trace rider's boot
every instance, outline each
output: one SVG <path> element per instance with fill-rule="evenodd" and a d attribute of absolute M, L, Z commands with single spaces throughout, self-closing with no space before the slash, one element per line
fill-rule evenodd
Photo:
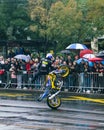
<path fill-rule="evenodd" d="M 47 87 L 44 93 L 41 95 L 40 96 L 37 100 L 37 101 L 41 101 L 49 95 L 50 88 L 48 87 Z"/>
<path fill-rule="evenodd" d="M 46 93 L 42 93 L 44 94 L 40 95 L 38 99 L 36 100 L 40 102 L 46 97 Z"/>
<path fill-rule="evenodd" d="M 40 97 L 36 100 L 40 102 L 42 101 L 41 94 Z"/>

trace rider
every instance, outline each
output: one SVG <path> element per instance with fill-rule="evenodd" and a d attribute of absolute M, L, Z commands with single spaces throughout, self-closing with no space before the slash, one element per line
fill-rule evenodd
<path fill-rule="evenodd" d="M 46 58 L 42 59 L 39 64 L 38 67 L 38 69 L 33 78 L 32 81 L 33 82 L 37 79 L 35 78 L 39 78 L 37 77 L 41 75 L 46 75 L 55 68 L 52 66 L 52 65 L 54 61 L 54 58 L 52 54 L 50 53 L 49 52 L 46 56 Z"/>
<path fill-rule="evenodd" d="M 50 53 L 49 52 L 46 56 L 46 58 L 41 60 L 40 65 L 39 63 L 38 71 L 33 78 L 33 80 L 31 81 L 33 81 L 40 75 L 46 75 L 50 72 L 56 68 L 52 66 L 53 62 L 54 62 L 54 58 L 52 54 Z M 48 79 L 48 83 L 47 81 L 45 88 L 46 86 L 44 93 L 41 95 L 40 96 L 38 99 L 38 101 L 44 100 L 42 99 L 44 98 L 48 95 L 51 88 L 51 84 L 50 79 Z"/>

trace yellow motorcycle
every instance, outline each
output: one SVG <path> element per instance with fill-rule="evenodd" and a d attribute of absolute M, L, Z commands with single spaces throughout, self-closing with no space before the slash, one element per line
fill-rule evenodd
<path fill-rule="evenodd" d="M 61 103 L 61 99 L 58 95 L 60 92 L 63 85 L 63 80 L 67 75 L 68 77 L 68 75 L 70 71 L 69 72 L 69 67 L 65 65 L 61 65 L 60 67 L 59 65 L 59 68 L 51 72 L 47 75 L 45 84 L 46 88 L 44 92 L 40 97 L 38 100 L 39 101 L 43 100 L 43 98 L 47 97 L 47 104 L 50 108 L 54 109 L 58 109 L 56 108 L 60 107 Z"/>

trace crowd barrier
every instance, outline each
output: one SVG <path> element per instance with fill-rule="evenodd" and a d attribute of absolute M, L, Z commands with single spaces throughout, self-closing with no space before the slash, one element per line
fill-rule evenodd
<path fill-rule="evenodd" d="M 71 74 L 64 79 L 64 84 L 62 90 L 63 91 L 67 91 L 76 92 L 81 93 L 79 92 L 92 93 L 104 93 L 104 73 L 96 73 L 92 72 L 88 73 L 88 72 L 86 73 L 75 73 Z M 22 73 L 17 75 L 13 75 L 13 74 L 9 72 L 5 72 L 4 74 L 0 74 L 0 87 L 6 88 L 10 88 L 25 89 L 36 89 L 43 90 L 45 86 L 44 87 L 45 77 L 44 75 L 39 76 L 34 83 L 31 82 L 33 77 L 34 73 L 30 72 L 32 73 L 26 73 L 28 72 L 24 71 Z"/>

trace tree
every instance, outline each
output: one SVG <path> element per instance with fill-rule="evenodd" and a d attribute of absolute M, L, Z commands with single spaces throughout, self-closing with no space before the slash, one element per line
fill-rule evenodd
<path fill-rule="evenodd" d="M 36 1 L 32 0 L 29 0 L 29 6 L 30 14 L 32 21 L 34 21 L 33 25 L 32 23 L 30 27 L 30 28 L 34 33 L 37 39 L 39 39 L 43 40 L 43 43 L 41 47 L 45 53 L 46 51 L 49 47 L 48 48 L 49 44 L 49 43 L 47 35 L 47 31 L 48 17 L 48 12 L 50 8 L 51 4 L 51 3 L 50 1 L 46 1 L 50 4 L 47 4 L 45 0 L 37 0 L 39 1 L 35 0 Z"/>
<path fill-rule="evenodd" d="M 87 18 L 88 24 L 90 25 L 89 27 L 91 36 L 92 44 L 92 45 L 96 47 L 96 46 L 98 47 L 98 45 L 97 41 L 98 37 L 102 37 L 100 36 L 104 35 L 104 21 L 103 23 L 104 19 L 104 2 L 103 0 L 99 0 L 98 2 L 98 0 L 94 0 L 92 1 L 88 0 L 87 5 L 89 8 L 88 7 Z M 98 48 L 95 48 L 94 47 L 95 51 L 98 51 Z"/>
<path fill-rule="evenodd" d="M 58 41 L 59 44 L 57 46 L 58 49 L 66 48 L 64 47 L 67 46 L 72 40 L 73 38 L 73 41 L 77 41 L 78 37 L 77 30 L 78 30 L 80 26 L 80 22 L 81 20 L 82 14 L 81 12 L 77 10 L 77 6 L 76 1 L 70 0 L 67 4 L 67 5 L 62 2 L 59 2 L 61 1 L 54 3 L 56 4 L 53 4 L 49 12 L 48 29 L 48 35 L 50 36 L 48 36 L 51 40 Z"/>
<path fill-rule="evenodd" d="M 3 3 L 0 3 L 0 39 L 2 40 L 7 39 L 6 30 L 7 25 L 6 20 L 5 12 L 3 12 Z"/>
<path fill-rule="evenodd" d="M 30 21 L 27 9 L 27 0 L 23 1 L 17 0 L 10 0 L 12 1 L 8 0 L 2 0 L 2 2 L 0 4 L 1 8 L 2 6 L 1 11 L 1 24 L 0 29 L 1 31 L 3 27 L 5 34 L 4 36 L 7 36 L 7 39 L 10 40 L 22 39 L 26 39 L 29 32 L 29 30 L 27 29 L 29 25 Z M 5 39 L 5 37 L 2 38 Z"/>
<path fill-rule="evenodd" d="M 104 12 L 103 7 L 104 9 L 104 4 L 103 0 L 91 0 L 93 1 L 87 0 L 2 0 L 0 4 L 0 38 L 2 39 L 6 39 L 10 40 L 14 39 L 19 40 L 27 39 L 28 35 L 32 40 L 39 40 L 43 41 L 42 45 L 40 49 L 44 51 L 45 52 L 48 50 L 52 49 L 56 49 L 56 51 L 61 50 L 71 43 L 76 42 L 85 43 L 83 42 L 87 39 L 93 40 L 95 37 L 96 42 L 96 38 L 102 36 L 104 31 L 104 15 L 103 17 Z"/>

